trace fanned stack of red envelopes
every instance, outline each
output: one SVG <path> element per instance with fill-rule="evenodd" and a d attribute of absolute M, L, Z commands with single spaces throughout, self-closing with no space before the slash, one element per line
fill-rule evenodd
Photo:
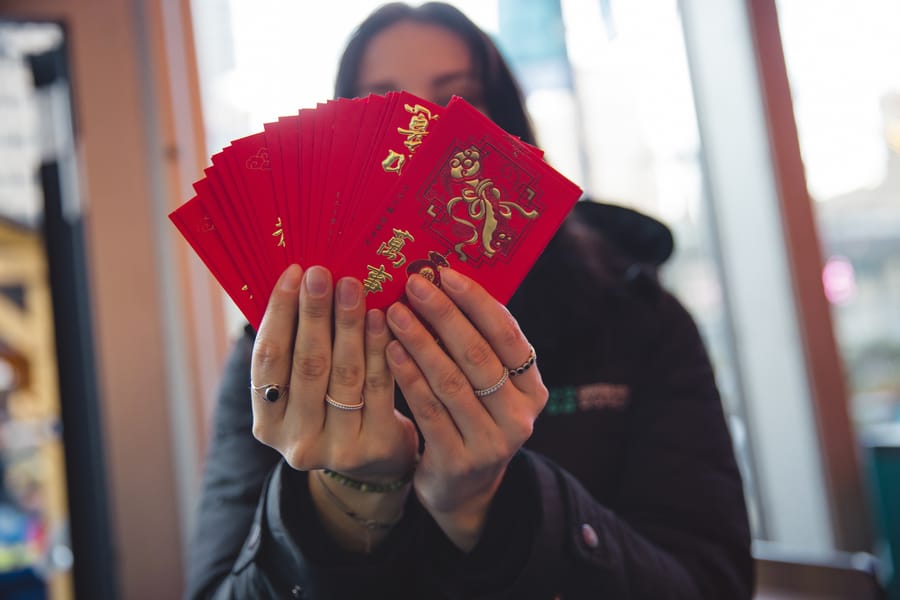
<path fill-rule="evenodd" d="M 364 283 L 367 308 L 384 308 L 402 297 L 406 278 L 418 272 L 439 283 L 439 268 L 449 265 L 479 282 L 499 301 L 506 303 L 581 194 L 581 190 L 543 161 L 541 151 L 508 134 L 458 96 L 443 108 L 404 92 L 391 92 L 384 96 L 334 100 L 265 125 L 263 132 L 236 140 L 214 157 L 203 178 L 194 184 L 196 195 L 169 216 L 254 328 L 259 326 L 269 295 L 282 271 L 290 264 L 327 266 L 336 280 L 343 276 L 354 276 Z"/>

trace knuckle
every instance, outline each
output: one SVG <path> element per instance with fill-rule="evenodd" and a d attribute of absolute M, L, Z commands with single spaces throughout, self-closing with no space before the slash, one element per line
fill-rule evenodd
<path fill-rule="evenodd" d="M 493 357 L 493 352 L 489 345 L 482 340 L 467 347 L 466 348 L 464 354 L 464 360 L 469 364 L 475 367 L 484 367 L 488 365 Z"/>
<path fill-rule="evenodd" d="M 258 338 L 254 346 L 253 353 L 253 360 L 261 369 L 266 370 L 275 367 L 278 361 L 284 358 L 286 350 L 282 345 L 266 339 L 262 339 Z"/>
<path fill-rule="evenodd" d="M 393 387 L 393 384 L 391 378 L 385 374 L 368 374 L 365 379 L 365 391 L 372 393 L 379 393 L 384 392 Z"/>
<path fill-rule="evenodd" d="M 316 467 L 312 464 L 310 452 L 304 445 L 299 443 L 291 445 L 283 454 L 284 459 L 294 470 L 309 470 Z"/>
<path fill-rule="evenodd" d="M 504 347 L 514 347 L 521 341 L 521 333 L 515 321 L 511 319 L 506 319 L 497 333 L 499 343 Z"/>
<path fill-rule="evenodd" d="M 515 420 L 514 425 L 513 438 L 516 442 L 515 446 L 517 447 L 530 438 L 533 432 L 533 420 L 528 418 Z"/>
<path fill-rule="evenodd" d="M 258 419 L 254 418 L 251 431 L 254 438 L 260 442 L 264 444 L 268 444 L 268 429 L 262 421 Z"/>
<path fill-rule="evenodd" d="M 417 417 L 426 421 L 433 421 L 442 417 L 445 411 L 443 404 L 437 399 L 437 398 L 431 397 L 417 403 Z"/>
<path fill-rule="evenodd" d="M 364 376 L 363 370 L 360 366 L 351 364 L 342 364 L 332 366 L 332 377 L 335 384 L 342 386 L 353 387 L 357 387 L 363 382 Z"/>
<path fill-rule="evenodd" d="M 454 315 L 458 309 L 457 309 L 456 305 L 445 296 L 441 297 L 435 301 L 433 308 L 434 317 L 440 320 L 444 320 L 448 319 Z"/>
<path fill-rule="evenodd" d="M 318 301 L 307 301 L 302 303 L 301 308 L 302 316 L 312 320 L 319 320 L 330 319 L 330 305 L 324 302 Z"/>
<path fill-rule="evenodd" d="M 443 395 L 450 396 L 458 395 L 462 391 L 471 387 L 469 382 L 461 371 L 456 369 L 446 371 L 439 377 L 436 390 L 439 396 Z"/>
<path fill-rule="evenodd" d="M 541 379 L 538 384 L 537 392 L 537 401 L 539 410 L 542 410 L 546 405 L 548 401 L 549 397 L 549 390 Z"/>
<path fill-rule="evenodd" d="M 363 319 L 358 315 L 354 313 L 352 314 L 348 314 L 344 312 L 337 312 L 337 315 L 335 319 L 335 325 L 336 329 L 347 330 L 353 330 L 359 327 L 362 323 Z"/>
<path fill-rule="evenodd" d="M 321 354 L 301 354 L 295 355 L 293 370 L 295 375 L 304 380 L 315 380 L 320 378 L 327 374 L 329 369 L 329 361 L 327 357 Z"/>

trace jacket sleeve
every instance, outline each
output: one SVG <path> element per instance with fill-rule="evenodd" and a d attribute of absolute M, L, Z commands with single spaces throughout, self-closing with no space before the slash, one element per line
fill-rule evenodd
<path fill-rule="evenodd" d="M 545 457 L 523 449 L 512 463 L 489 517 L 519 521 L 501 526 L 489 524 L 479 545 L 498 547 L 499 542 L 489 536 L 511 536 L 528 531 L 527 554 L 514 569 L 509 568 L 510 557 L 497 553 L 481 553 L 481 565 L 471 565 L 472 556 L 459 555 L 443 564 L 435 575 L 454 588 L 453 598 L 605 598 L 653 600 L 678 599 L 750 599 L 753 591 L 753 573 L 748 522 L 741 481 L 709 361 L 692 319 L 671 296 L 663 295 L 656 345 L 647 349 L 646 379 L 632 408 L 628 446 L 613 509 L 598 502 L 573 476 Z M 501 590 L 487 588 L 477 574 L 491 572 L 506 579 Z"/>
<path fill-rule="evenodd" d="M 248 334 L 238 340 L 229 359 L 218 397 L 211 440 L 207 454 L 197 523 L 189 547 L 185 598 L 224 600 L 267 598 L 346 598 L 365 593 L 388 591 L 409 580 L 400 573 L 410 563 L 408 555 L 420 516 L 413 500 L 407 508 L 409 519 L 395 530 L 373 555 L 363 557 L 343 552 L 333 544 L 319 521 L 306 486 L 306 474 L 287 467 L 278 453 L 256 441 L 252 434 L 252 417 L 248 387 L 252 337 Z M 399 591 L 391 597 L 401 598 Z"/>
<path fill-rule="evenodd" d="M 344 552 L 333 543 L 318 519 L 306 483 L 306 473 L 295 471 L 281 460 L 266 479 L 249 530 L 237 556 L 225 577 L 215 583 L 208 596 L 216 600 L 234 600 L 264 598 L 335 599 L 363 597 L 406 598 L 410 582 L 409 573 L 416 529 L 421 517 L 410 503 L 413 514 L 396 528 L 371 554 L 361 555 Z"/>
<path fill-rule="evenodd" d="M 186 598 L 196 599 L 211 597 L 215 589 L 221 585 L 232 569 L 241 548 L 251 533 L 251 527 L 266 477 L 281 458 L 276 452 L 256 441 L 251 432 L 252 422 L 249 395 L 249 369 L 252 340 L 249 335 L 244 335 L 236 343 L 228 360 L 217 398 L 210 440 L 205 462 L 200 503 L 196 515 L 197 520 L 188 548 Z"/>

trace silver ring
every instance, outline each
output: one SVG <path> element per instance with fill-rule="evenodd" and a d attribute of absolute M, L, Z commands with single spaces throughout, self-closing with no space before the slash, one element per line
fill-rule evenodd
<path fill-rule="evenodd" d="M 326 393 L 325 396 L 325 402 L 329 405 L 335 408 L 346 411 L 353 411 L 362 409 L 365 404 L 364 396 L 360 395 L 360 402 L 356 404 L 347 404 L 339 402 Z"/>
<path fill-rule="evenodd" d="M 519 366 L 508 370 L 509 376 L 517 376 L 522 374 L 532 367 L 536 360 L 536 354 L 535 350 L 533 346 L 529 346 L 529 350 L 530 349 L 528 358 Z"/>
<path fill-rule="evenodd" d="M 285 384 L 272 384 L 254 385 L 251 380 L 250 390 L 260 399 L 272 403 L 277 402 L 282 396 L 289 389 L 289 385 Z"/>
<path fill-rule="evenodd" d="M 502 374 L 498 381 L 490 387 L 482 389 L 473 389 L 475 396 L 481 398 L 488 396 L 498 391 L 509 379 L 510 373 L 505 367 Z"/>

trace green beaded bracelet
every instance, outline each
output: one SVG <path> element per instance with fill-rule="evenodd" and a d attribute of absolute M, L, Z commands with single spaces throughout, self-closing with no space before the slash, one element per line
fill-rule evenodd
<path fill-rule="evenodd" d="M 414 469 L 406 476 L 400 480 L 387 483 L 379 483 L 363 482 L 326 468 L 323 473 L 343 485 L 367 493 L 387 493 L 397 491 L 411 482 L 414 474 Z"/>

